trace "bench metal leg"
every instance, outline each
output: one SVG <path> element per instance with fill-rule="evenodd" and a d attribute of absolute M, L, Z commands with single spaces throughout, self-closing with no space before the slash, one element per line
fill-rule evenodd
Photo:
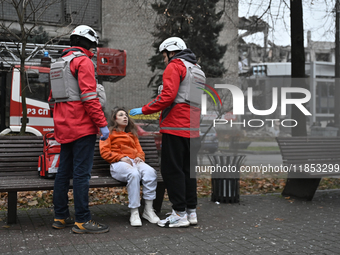
<path fill-rule="evenodd" d="M 8 192 L 8 205 L 7 220 L 7 224 L 14 224 L 16 223 L 17 213 L 17 192 L 13 191 L 15 192 Z"/>
<path fill-rule="evenodd" d="M 157 185 L 156 194 L 156 198 L 153 203 L 153 208 L 159 213 L 161 211 L 162 203 L 164 198 L 165 190 L 165 186 L 164 182 L 158 182 Z"/>
<path fill-rule="evenodd" d="M 315 193 L 320 182 L 321 178 L 302 178 L 304 179 L 298 178 L 287 178 L 286 184 L 284 189 L 282 193 L 282 196 L 290 196 L 296 198 L 303 199 L 308 201 L 312 200 Z"/>

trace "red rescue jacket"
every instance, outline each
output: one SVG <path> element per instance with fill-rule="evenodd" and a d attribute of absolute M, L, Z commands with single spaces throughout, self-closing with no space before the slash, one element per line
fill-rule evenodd
<path fill-rule="evenodd" d="M 60 144 L 69 143 L 85 136 L 99 133 L 99 128 L 108 125 L 98 98 L 95 98 L 84 102 L 78 101 L 60 102 L 54 104 L 54 108 L 50 103 L 51 111 L 53 111 L 54 127 L 55 138 Z M 75 48 L 75 49 L 79 49 L 89 57 L 84 56 L 78 57 L 73 59 L 70 64 L 71 73 L 76 77 L 76 72 L 81 95 L 93 92 L 96 92 L 96 83 L 94 66 L 90 58 L 92 58 L 94 54 L 84 48 L 78 47 L 72 47 L 64 50 L 64 51 Z M 49 102 L 52 97 L 52 92 L 50 92 Z M 65 56 L 69 55 L 73 51 L 69 51 Z"/>
<path fill-rule="evenodd" d="M 183 62 L 179 58 L 184 59 L 195 64 L 197 62 L 195 56 L 189 48 L 180 52 L 174 56 L 167 66 L 163 74 L 163 89 L 160 95 L 159 95 L 152 101 L 143 107 L 142 111 L 145 115 L 154 113 L 162 110 L 159 122 L 160 126 L 160 132 L 188 138 L 192 138 L 199 137 L 200 113 L 200 109 L 185 103 L 179 103 L 175 104 L 174 101 L 177 95 L 180 84 L 184 79 L 186 75 L 186 68 Z"/>

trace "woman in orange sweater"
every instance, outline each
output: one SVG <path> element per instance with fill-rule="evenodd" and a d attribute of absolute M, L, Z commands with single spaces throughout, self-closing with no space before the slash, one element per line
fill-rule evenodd
<path fill-rule="evenodd" d="M 151 223 L 156 223 L 160 220 L 153 210 L 153 201 L 156 197 L 157 175 L 155 170 L 144 162 L 145 158 L 145 154 L 140 145 L 137 135 L 137 128 L 133 121 L 128 115 L 127 111 L 123 108 L 117 108 L 112 112 L 109 138 L 104 141 L 100 140 L 100 151 L 102 158 L 111 164 L 110 167 L 111 176 L 116 179 L 122 182 L 127 182 L 127 187 L 129 202 L 129 208 L 131 209 L 130 224 L 133 226 L 143 226 L 139 214 L 138 209 L 140 206 L 140 181 L 143 185 L 143 197 L 145 201 L 145 208 L 142 217 L 146 219 Z"/>

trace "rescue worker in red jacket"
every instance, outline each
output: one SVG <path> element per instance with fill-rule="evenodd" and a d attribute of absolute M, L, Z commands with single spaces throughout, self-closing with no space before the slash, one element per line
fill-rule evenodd
<path fill-rule="evenodd" d="M 53 110 L 54 128 L 55 138 L 61 145 L 60 162 L 57 174 L 55 180 L 53 198 L 55 218 L 52 227 L 56 229 L 61 229 L 67 226 L 73 226 L 72 230 L 76 233 L 103 233 L 109 231 L 109 227 L 104 224 L 98 223 L 92 220 L 88 204 L 89 181 L 91 177 L 95 144 L 99 128 L 102 134 L 101 139 L 103 140 L 107 139 L 109 132 L 104 114 L 101 105 L 97 96 L 95 74 L 94 66 L 91 59 L 94 55 L 91 51 L 97 47 L 98 41 L 97 33 L 89 26 L 82 25 L 75 28 L 71 34 L 70 39 L 70 43 L 71 47 L 64 50 L 61 56 L 67 65 L 63 68 L 64 65 L 57 65 L 58 61 L 51 65 L 51 73 L 50 77 L 51 81 L 50 106 Z M 70 179 L 73 178 L 73 187 L 75 214 L 75 223 L 70 215 L 68 205 L 68 194 Z"/>
<path fill-rule="evenodd" d="M 197 216 L 196 212 L 197 198 L 197 185 L 195 176 L 193 174 L 192 168 L 197 165 L 197 154 L 200 147 L 199 127 L 200 121 L 200 109 L 197 102 L 191 102 L 190 96 L 185 91 L 192 85 L 193 75 L 191 70 L 195 69 L 197 74 L 194 78 L 205 82 L 205 76 L 197 64 L 196 56 L 191 50 L 187 48 L 185 43 L 181 38 L 175 37 L 170 37 L 163 42 L 159 47 L 159 51 L 163 56 L 164 62 L 167 66 L 163 74 L 163 88 L 160 94 L 152 101 L 141 108 L 135 108 L 130 111 L 130 115 L 146 114 L 151 114 L 162 110 L 159 122 L 162 135 L 161 168 L 162 175 L 173 210 L 171 215 L 165 219 L 158 222 L 158 225 L 162 227 L 186 227 L 197 224 Z"/>

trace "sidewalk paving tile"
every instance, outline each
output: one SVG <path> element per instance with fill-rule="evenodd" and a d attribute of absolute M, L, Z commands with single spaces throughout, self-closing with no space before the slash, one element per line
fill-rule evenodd
<path fill-rule="evenodd" d="M 0 254 L 46 254 L 50 255 L 69 254 L 160 254 L 235 254 L 239 255 L 248 254 L 339 254 L 340 246 L 338 241 L 339 233 L 340 190 L 317 191 L 313 201 L 308 202 L 291 199 L 285 199 L 278 194 L 255 195 L 241 196 L 241 203 L 231 204 L 217 204 L 206 198 L 200 198 L 197 211 L 199 224 L 188 228 L 177 228 L 171 229 L 161 228 L 144 220 L 142 227 L 137 228 L 129 226 L 129 210 L 126 205 L 114 204 L 92 206 L 91 209 L 94 220 L 108 224 L 110 228 L 110 232 L 103 234 L 90 234 L 82 235 L 74 234 L 70 228 L 59 230 L 52 229 L 53 213 L 52 208 L 22 210 L 18 210 L 18 223 L 7 227 L 6 221 L 6 211 L 0 211 Z M 166 213 L 171 211 L 171 204 L 165 200 L 160 218 L 164 218 Z"/>

